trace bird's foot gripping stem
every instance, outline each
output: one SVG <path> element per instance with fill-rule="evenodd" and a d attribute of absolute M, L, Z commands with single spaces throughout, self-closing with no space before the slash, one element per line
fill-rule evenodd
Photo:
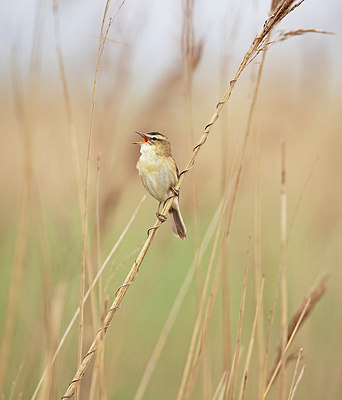
<path fill-rule="evenodd" d="M 174 187 L 170 187 L 170 189 L 174 196 L 177 197 L 179 196 L 179 190 L 175 189 Z"/>
<path fill-rule="evenodd" d="M 158 212 L 157 210 L 156 215 L 157 217 L 161 223 L 161 224 L 164 223 L 167 219 L 167 217 L 166 216 Z M 148 237 L 150 233 L 150 231 L 152 231 L 159 228 L 160 224 L 159 226 L 152 227 L 148 229 L 147 234 Z"/>
<path fill-rule="evenodd" d="M 163 205 L 164 205 L 171 199 L 179 196 L 179 190 L 175 189 L 174 187 L 170 187 L 170 191 L 172 192 L 172 195 L 167 198 L 164 202 Z"/>
<path fill-rule="evenodd" d="M 161 223 L 165 222 L 167 219 L 168 218 L 164 215 L 158 212 L 156 212 L 157 219 L 158 218 L 161 222 Z"/>

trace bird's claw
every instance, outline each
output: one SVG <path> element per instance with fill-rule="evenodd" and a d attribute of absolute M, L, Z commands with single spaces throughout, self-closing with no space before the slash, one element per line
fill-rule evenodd
<path fill-rule="evenodd" d="M 161 220 L 161 223 L 165 222 L 167 219 L 168 218 L 164 215 L 158 212 L 156 212 L 156 215 L 159 220 L 160 222 Z"/>
<path fill-rule="evenodd" d="M 149 237 L 150 231 L 153 230 L 157 229 L 159 227 L 152 227 L 148 229 L 147 232 L 147 237 Z"/>
<path fill-rule="evenodd" d="M 175 195 L 174 196 L 178 197 L 179 195 L 179 190 L 175 189 L 174 187 L 170 187 L 171 192 Z"/>

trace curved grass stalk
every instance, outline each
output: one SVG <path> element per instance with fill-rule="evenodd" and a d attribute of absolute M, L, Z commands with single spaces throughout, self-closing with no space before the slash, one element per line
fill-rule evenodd
<path fill-rule="evenodd" d="M 293 0 L 282 0 L 274 12 L 265 22 L 261 31 L 255 38 L 246 53 L 234 77 L 231 81 L 221 100 L 217 103 L 216 108 L 209 122 L 205 127 L 200 140 L 198 144 L 194 147 L 192 155 L 184 171 L 181 172 L 177 183 L 174 188 L 176 193 L 178 192 L 184 180 L 186 174 L 190 171 L 194 164 L 200 150 L 207 140 L 213 126 L 218 119 L 224 106 L 229 99 L 236 83 L 244 70 L 252 59 L 260 52 L 269 33 L 283 18 L 302 3 L 305 0 L 301 0 L 297 3 Z M 143 246 L 137 258 L 133 264 L 122 285 L 118 288 L 111 306 L 107 312 L 103 325 L 96 334 L 93 341 L 79 366 L 62 399 L 67 399 L 72 397 L 76 388 L 83 377 L 92 359 L 96 352 L 98 340 L 105 334 L 130 285 L 132 284 L 139 270 L 141 264 L 162 222 L 158 218 L 155 224 L 150 230 L 150 233 Z M 171 196 L 165 203 L 161 213 L 166 216 L 174 200 Z"/>
<path fill-rule="evenodd" d="M 86 302 L 90 294 L 94 288 L 102 274 L 121 242 L 125 236 L 128 230 L 135 219 L 138 212 L 146 196 L 144 195 L 136 208 L 129 221 L 111 250 L 101 267 L 98 271 L 92 283 L 85 294 L 83 301 Z M 57 357 L 58 356 L 65 341 L 80 313 L 80 308 L 78 307 L 67 327 L 64 332 L 62 337 L 59 343 L 51 360 L 45 369 L 31 398 L 31 400 L 35 400 L 37 395 L 44 380 L 46 375 L 55 362 Z"/>

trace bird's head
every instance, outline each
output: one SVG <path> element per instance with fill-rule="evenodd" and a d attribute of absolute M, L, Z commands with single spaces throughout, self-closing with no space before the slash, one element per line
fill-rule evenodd
<path fill-rule="evenodd" d="M 143 140 L 139 142 L 134 142 L 134 144 L 138 144 L 145 147 L 150 146 L 157 152 L 163 155 L 167 156 L 171 155 L 171 147 L 169 139 L 164 135 L 158 132 L 141 133 L 137 131 L 135 132 L 141 136 Z"/>

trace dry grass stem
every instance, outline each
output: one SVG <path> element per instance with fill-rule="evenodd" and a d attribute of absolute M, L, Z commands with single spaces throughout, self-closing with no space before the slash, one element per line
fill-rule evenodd
<path fill-rule="evenodd" d="M 47 353 L 45 357 L 47 363 L 52 357 L 57 344 L 60 330 L 62 322 L 63 313 L 65 305 L 66 285 L 60 284 L 56 289 L 49 304 L 50 308 L 47 312 L 47 331 L 48 331 L 46 335 L 48 339 L 47 347 Z M 54 368 L 51 368 L 40 393 L 40 400 L 49 399 L 55 397 L 56 389 L 57 382 L 56 381 L 57 363 L 55 363 Z"/>
<path fill-rule="evenodd" d="M 16 376 L 13 382 L 12 381 L 11 391 L 9 396 L 9 400 L 13 400 L 14 399 L 16 387 L 21 375 L 24 366 L 24 362 L 22 362 L 19 366 Z"/>
<path fill-rule="evenodd" d="M 182 399 L 185 391 L 185 399 L 188 399 L 192 391 L 197 371 L 202 350 L 205 342 L 210 319 L 219 284 L 219 280 L 222 275 L 223 255 L 225 258 L 225 252 L 222 250 L 227 248 L 228 240 L 230 236 L 229 234 L 236 200 L 239 182 L 239 178 L 241 174 L 241 164 L 234 185 L 227 185 L 226 192 L 226 203 L 228 200 L 228 196 L 232 190 L 233 191 L 226 225 L 220 249 L 221 249 L 218 265 L 214 276 L 214 280 L 207 307 L 207 310 L 202 325 L 200 334 L 199 332 L 199 327 L 201 320 L 201 307 L 198 316 L 198 332 L 196 332 L 196 325 L 195 327 L 193 337 L 193 346 L 196 340 L 196 336 L 200 335 L 197 342 L 197 347 L 193 356 L 193 350 L 191 346 L 190 347 L 188 358 L 188 368 L 185 368 L 183 375 L 183 381 L 178 395 L 178 399 Z M 206 281 L 211 268 L 211 264 L 213 263 L 220 231 L 220 229 L 218 228 L 209 265 Z M 223 208 L 220 221 L 223 218 L 225 209 Z M 247 258 L 248 260 L 249 250 L 249 246 L 248 244 Z M 191 356 L 193 359 L 191 366 Z M 187 380 L 187 374 L 189 374 L 189 378 Z"/>
<path fill-rule="evenodd" d="M 85 281 L 85 273 L 87 249 L 88 233 L 88 198 L 89 192 L 90 170 L 90 166 L 92 145 L 92 141 L 94 124 L 95 100 L 97 80 L 98 73 L 101 57 L 105 42 L 105 38 L 103 35 L 108 8 L 110 0 L 107 0 L 101 26 L 101 32 L 98 47 L 97 59 L 96 64 L 93 83 L 91 106 L 90 121 L 88 139 L 87 154 L 85 172 L 85 180 L 83 198 L 84 205 L 83 208 L 82 231 L 82 245 L 81 268 L 80 283 L 79 328 L 77 365 L 79 366 L 82 360 L 83 348 L 84 312 Z"/>
<path fill-rule="evenodd" d="M 233 400 L 235 392 L 237 377 L 239 358 L 240 360 L 241 336 L 242 332 L 243 320 L 245 309 L 245 303 L 247 291 L 247 282 L 248 274 L 249 256 L 250 238 L 249 238 L 247 255 L 244 269 L 242 290 L 240 303 L 239 314 L 238 327 L 237 331 L 236 340 L 235 350 L 232 367 L 231 368 L 231 392 L 230 399 Z M 227 384 L 225 390 L 225 396 L 227 399 L 230 388 L 227 380 Z"/>
<path fill-rule="evenodd" d="M 109 6 L 110 0 L 106 1 L 105 9 L 102 20 L 100 37 L 99 40 L 97 57 L 93 83 L 91 106 L 89 131 L 86 163 L 85 172 L 84 197 L 84 202 L 82 230 L 82 252 L 81 267 L 80 290 L 80 303 L 79 310 L 80 308 L 78 346 L 78 367 L 82 361 L 83 349 L 84 311 L 85 281 L 85 273 L 87 249 L 88 233 L 88 201 L 90 177 L 90 166 L 92 147 L 92 140 L 94 127 L 95 107 L 96 90 L 99 67 L 107 37 L 114 18 L 110 17 L 106 27 L 107 14 Z M 120 6 L 117 12 L 119 12 L 125 1 L 123 1 Z"/>
<path fill-rule="evenodd" d="M 304 195 L 305 192 L 310 182 L 313 175 L 315 169 L 318 163 L 319 158 L 317 157 L 314 162 L 303 185 L 301 192 L 299 195 L 298 199 L 294 208 L 293 214 L 290 222 L 289 223 L 289 227 L 288 231 L 289 231 L 288 237 L 288 241 L 289 241 L 293 227 L 297 214 L 303 199 Z"/>
<path fill-rule="evenodd" d="M 225 370 L 218 384 L 214 394 L 212 398 L 212 400 L 219 400 L 223 399 L 224 393 L 225 383 L 227 379 L 227 373 Z"/>
<path fill-rule="evenodd" d="M 287 282 L 286 269 L 287 247 L 287 199 L 286 176 L 286 146 L 284 141 L 281 146 L 281 177 L 280 200 L 280 214 L 281 248 L 280 275 L 281 312 L 281 366 L 280 375 L 281 379 L 280 394 L 280 400 L 285 400 L 286 389 L 285 352 L 287 341 Z"/>
<path fill-rule="evenodd" d="M 92 400 L 98 398 L 102 400 L 107 400 L 105 381 L 104 366 L 104 336 L 102 335 L 99 340 L 98 350 L 96 354 L 96 357 L 94 365 L 92 379 L 90 389 L 89 400 Z M 108 299 L 107 297 L 104 303 L 103 312 L 101 316 L 101 326 L 103 327 L 106 311 L 108 307 Z M 96 393 L 97 383 L 98 385 L 98 396 L 97 398 Z"/>
<path fill-rule="evenodd" d="M 236 73 L 224 95 L 217 105 L 214 113 L 208 124 L 205 126 L 204 131 L 200 140 L 193 150 L 193 153 L 184 171 L 181 172 L 179 179 L 175 187 L 176 192 L 180 189 L 186 174 L 193 166 L 200 150 L 206 141 L 226 102 L 228 101 L 237 81 L 249 62 L 251 58 L 258 50 L 271 30 L 290 12 L 302 2 L 296 3 L 292 0 L 283 0 L 278 6 L 275 11 L 265 22 L 260 34 L 256 36 L 252 44 L 246 53 Z M 88 351 L 84 357 L 80 365 L 63 397 L 64 398 L 70 398 L 74 393 L 76 387 L 85 373 L 88 366 L 96 351 L 97 343 L 101 331 L 106 332 L 119 306 L 129 287 L 134 280 L 142 262 L 151 244 L 157 231 L 161 225 L 161 221 L 158 218 L 150 233 L 137 258 L 123 283 L 116 292 L 115 298 L 111 306 L 106 315 L 104 328 L 98 331 Z M 169 198 L 165 203 L 161 212 L 163 215 L 167 215 L 172 203 L 173 199 Z M 92 130 L 93 122 L 91 122 L 87 161 L 90 155 Z M 93 89 L 92 114 L 93 116 L 94 106 L 95 92 Z M 98 61 L 97 64 L 94 83 L 94 89 L 96 86 L 96 80 L 98 68 Z M 87 199 L 88 191 L 87 185 L 88 179 L 86 179 L 85 199 Z M 87 210 L 85 207 L 85 222 L 86 220 Z M 83 239 L 87 232 L 84 231 Z M 101 53 L 99 45 L 99 55 Z M 90 173 L 86 172 L 86 176 Z M 87 165 L 90 165 L 88 160 Z"/>
<path fill-rule="evenodd" d="M 245 398 L 247 385 L 248 373 L 246 372 L 244 376 L 244 378 L 241 394 L 241 400 L 244 400 Z"/>
<path fill-rule="evenodd" d="M 65 69 L 64 62 L 63 54 L 60 42 L 60 35 L 59 12 L 59 0 L 53 0 L 53 8 L 54 26 L 56 46 L 56 51 L 58 62 L 63 91 L 68 132 L 69 134 L 72 152 L 72 157 L 75 174 L 78 197 L 79 204 L 79 208 L 82 216 L 83 214 L 82 191 L 82 183 L 79 152 L 78 147 L 73 116 L 72 111 L 70 95 L 68 82 Z"/>
<path fill-rule="evenodd" d="M 282 359 L 281 349 L 280 348 L 279 355 L 277 361 L 268 381 L 266 389 L 264 393 L 263 399 L 264 399 L 268 396 L 269 391 L 275 380 L 278 375 L 279 371 L 281 367 Z M 285 348 L 285 355 L 296 334 L 310 304 L 311 300 L 312 299 L 308 299 L 297 323 L 287 344 Z"/>
<path fill-rule="evenodd" d="M 194 142 L 193 111 L 193 79 L 195 71 L 200 61 L 202 52 L 201 47 L 196 43 L 195 36 L 193 19 L 194 15 L 194 0 L 183 0 L 182 4 L 183 16 L 181 43 L 181 47 L 183 63 L 183 69 L 182 73 L 183 77 L 184 107 L 184 120 L 185 134 L 187 138 L 188 148 L 190 152 Z M 201 297 L 202 283 L 201 274 L 199 268 L 200 264 L 199 259 L 199 251 L 201 241 L 200 234 L 200 229 L 198 211 L 198 179 L 197 174 L 194 174 L 190 184 L 191 198 L 191 205 L 193 225 L 192 231 L 193 243 L 195 254 L 195 277 L 197 294 L 196 298 L 198 302 Z"/>
<path fill-rule="evenodd" d="M 222 207 L 219 222 L 216 232 L 215 239 L 207 271 L 203 288 L 202 293 L 199 304 L 199 308 L 191 339 L 187 358 L 183 372 L 182 378 L 180 386 L 177 397 L 178 400 L 182 400 L 186 392 L 186 388 L 188 384 L 188 381 L 190 378 L 191 369 L 194 363 L 196 351 L 195 352 L 195 347 L 198 343 L 201 327 L 203 330 L 203 318 L 205 302 L 206 297 L 209 286 L 210 279 L 214 266 L 214 260 L 218 243 L 219 236 L 222 219 L 223 211 Z"/>
<path fill-rule="evenodd" d="M 224 198 L 212 219 L 201 243 L 198 255 L 196 254 L 188 271 L 178 292 L 170 312 L 148 362 L 133 400 L 141 400 L 143 397 L 147 387 L 165 344 L 171 329 L 180 310 L 193 278 L 197 262 L 200 262 L 202 258 L 217 227 L 222 208 L 224 203 Z"/>
<path fill-rule="evenodd" d="M 103 326 L 97 332 L 94 339 L 82 361 L 73 379 L 70 383 L 62 399 L 72 398 L 77 385 L 82 379 L 97 349 L 98 340 L 99 340 L 103 333 L 105 334 L 114 316 L 120 305 L 123 298 L 129 287 L 135 279 L 142 261 L 157 231 L 153 230 L 146 241 L 122 285 L 118 289 L 115 295 L 115 297 L 106 315 Z M 161 223 L 158 218 L 157 226 L 159 227 Z"/>
<path fill-rule="evenodd" d="M 219 284 L 220 272 L 221 263 L 218 263 L 212 285 L 212 289 L 210 293 L 205 314 L 204 311 L 204 302 L 209 281 L 213 268 L 221 231 L 222 213 L 217 230 L 215 239 L 211 254 L 205 282 L 205 290 L 203 291 L 198 314 L 193 334 L 194 342 L 197 338 L 197 343 L 196 350 L 193 355 L 191 368 L 189 368 L 188 379 L 184 374 L 186 386 L 183 390 L 185 389 L 185 396 L 178 394 L 177 398 L 182 400 L 183 396 L 187 400 L 190 396 L 192 391 L 196 376 L 202 351 L 204 350 L 208 327 Z M 192 352 L 189 351 L 188 357 L 191 361 Z"/>
<path fill-rule="evenodd" d="M 294 371 L 293 377 L 290 388 L 289 393 L 288 400 L 290 400 L 293 394 L 294 390 L 295 382 L 299 365 L 300 359 L 301 361 L 302 353 L 303 349 L 301 348 L 298 353 L 298 355 Z"/>
<path fill-rule="evenodd" d="M 323 34 L 334 35 L 334 33 L 332 32 L 322 30 L 312 29 L 295 29 L 297 30 L 285 31 L 279 33 L 279 37 L 275 40 L 278 41 L 283 41 L 291 37 L 296 36 L 300 36 L 307 33 L 316 33 Z"/>
<path fill-rule="evenodd" d="M 333 25 L 338 6 L 329 10 L 321 21 L 323 30 L 303 28 L 318 9 L 303 14 L 304 6 L 296 14 L 302 21 L 301 25 L 288 27 L 293 12 L 305 0 L 268 0 L 268 4 L 233 2 L 213 6 L 194 0 L 180 1 L 152 8 L 141 2 L 135 7 L 125 0 L 65 6 L 60 0 L 37 1 L 31 13 L 9 13 L 4 29 L 4 67 L 2 79 L 1 183 L 0 237 L 3 271 L 0 290 L 3 317 L 0 326 L 0 392 L 3 400 L 83 399 L 88 400 L 163 398 L 229 400 L 257 399 L 293 400 L 305 392 L 310 397 L 338 397 L 339 379 L 329 371 L 341 370 L 338 332 L 334 329 L 338 308 L 338 284 L 329 289 L 329 312 L 311 312 L 326 291 L 326 277 L 305 290 L 314 275 L 332 265 L 334 280 L 338 283 L 338 217 L 342 216 L 338 197 L 340 193 L 335 164 L 339 161 L 338 100 L 339 88 L 336 84 L 336 68 L 328 68 L 338 55 Z M 164 132 L 171 139 L 174 158 L 182 160 L 171 196 L 157 210 L 167 215 L 179 193 L 189 237 L 183 241 L 173 237 L 169 223 L 154 217 L 154 199 L 143 195 L 135 164 L 144 147 L 131 144 L 135 130 Z M 312 335 L 298 331 L 309 316 L 310 326 L 325 327 Z M 308 359 L 318 365 L 305 367 L 302 348 L 311 350 Z M 266 63 L 274 55 L 277 61 L 267 67 Z M 299 48 L 303 38 L 309 48 Z M 154 218 L 144 228 L 147 216 Z"/>
<path fill-rule="evenodd" d="M 268 366 L 271 344 L 271 335 L 274 322 L 276 308 L 280 285 L 279 281 L 280 279 L 280 275 L 279 273 L 278 281 L 276 285 L 276 289 L 273 297 L 273 301 L 272 306 L 269 317 L 269 322 L 266 336 L 265 351 L 263 367 L 263 373 L 262 380 L 263 384 L 262 389 L 262 393 L 260 394 L 259 392 L 259 399 L 263 399 L 264 391 L 265 393 L 267 374 Z"/>
<path fill-rule="evenodd" d="M 287 340 L 289 341 L 292 335 L 298 324 L 299 319 L 300 323 L 297 329 L 299 329 L 301 326 L 309 316 L 315 306 L 325 293 L 327 289 L 327 285 L 328 275 L 325 275 L 316 285 L 309 294 L 303 302 L 301 307 L 297 311 L 290 321 L 288 329 L 288 336 Z M 301 317 L 303 311 L 306 306 L 305 314 Z M 308 306 L 306 307 L 308 300 L 309 302 Z"/>
<path fill-rule="evenodd" d="M 102 262 L 101 257 L 102 252 L 101 247 L 101 231 L 100 200 L 100 181 L 101 159 L 101 155 L 99 153 L 97 163 L 97 174 L 96 197 L 96 242 L 97 264 L 97 270 L 101 269 Z M 99 304 L 103 304 L 102 297 L 102 277 L 100 274 L 99 283 L 99 291 L 98 289 L 99 297 L 98 295 L 99 300 Z"/>
<path fill-rule="evenodd" d="M 294 384 L 293 390 L 291 394 L 291 397 L 289 397 L 289 400 L 293 400 L 298 387 L 299 383 L 301 380 L 304 373 L 305 367 L 306 366 L 303 366 L 297 380 L 296 381 L 295 386 Z"/>
<path fill-rule="evenodd" d="M 17 67 L 18 63 L 16 49 L 13 49 L 12 56 L 11 81 L 14 100 L 14 107 L 17 120 L 20 121 L 20 127 L 22 131 L 22 139 L 24 146 L 24 158 L 22 170 L 22 186 L 20 196 L 18 224 L 9 286 L 8 293 L 0 351 L 0 391 L 3 392 L 3 387 L 8 367 L 9 353 L 11 346 L 13 330 L 22 282 L 27 252 L 29 228 L 30 226 L 30 208 L 32 204 L 33 169 L 32 140 L 33 133 L 30 113 L 25 104 L 25 99 L 23 87 Z M 31 91 L 32 99 L 35 99 L 34 94 L 33 78 L 30 73 Z M 31 65 L 35 62 L 34 53 L 32 48 Z M 35 35 L 34 41 L 38 40 Z"/>
<path fill-rule="evenodd" d="M 254 345 L 255 339 L 255 333 L 258 320 L 260 312 L 260 310 L 262 302 L 264 286 L 264 276 L 261 281 L 260 288 L 258 291 L 259 293 L 259 297 L 257 301 L 251 335 L 248 347 L 245 365 L 242 379 L 241 383 L 240 390 L 239 400 L 243 400 L 241 399 L 244 398 L 245 394 L 247 377 L 248 377 L 249 366 Z"/>
<path fill-rule="evenodd" d="M 254 60 L 259 54 L 275 44 L 279 43 L 288 39 L 292 37 L 299 36 L 303 35 L 307 33 L 316 33 L 323 34 L 334 35 L 335 33 L 327 31 L 314 29 L 296 29 L 298 30 L 284 31 L 280 31 L 275 39 L 271 40 L 268 39 L 264 41 L 264 42 L 257 51 L 251 59 L 250 62 Z"/>
<path fill-rule="evenodd" d="M 191 368 L 194 368 L 194 373 L 196 373 L 197 368 L 194 367 L 194 359 L 196 353 L 198 360 L 201 352 L 201 347 L 199 347 L 197 342 L 197 350 L 195 351 L 196 342 L 200 333 L 200 330 L 204 307 L 204 303 L 207 291 L 212 268 L 220 231 L 220 227 L 223 219 L 230 195 L 232 189 L 230 184 L 231 180 L 230 177 L 229 183 L 226 187 L 220 208 L 219 225 L 217 229 L 213 248 L 205 280 L 204 287 L 202 290 L 202 294 L 199 306 L 199 311 L 196 320 L 192 337 L 189 348 L 187 360 L 184 369 L 181 383 L 178 395 L 179 399 L 183 398 L 187 386 Z M 229 230 L 229 226 L 231 225 L 234 206 L 235 204 L 237 188 L 235 186 L 230 205 L 230 210 L 226 231 Z M 222 266 L 222 252 L 221 252 L 219 264 Z M 223 240 L 227 242 L 229 235 L 225 235 Z M 223 247 L 221 245 L 221 251 Z"/>
<path fill-rule="evenodd" d="M 289 324 L 287 331 L 287 342 L 285 352 L 286 353 L 292 342 L 298 330 L 302 325 L 304 321 L 308 318 L 314 307 L 324 294 L 327 288 L 327 276 L 324 276 L 313 289 L 305 299 L 301 306 L 292 318 Z M 278 374 L 282 360 L 281 354 L 281 350 L 279 350 L 278 356 L 275 361 L 272 371 L 268 380 L 266 389 L 264 393 L 263 399 L 265 399 L 268 393 Z"/>
<path fill-rule="evenodd" d="M 4 330 L 1 343 L 0 355 L 1 359 L 0 368 L 0 388 L 2 388 L 6 375 L 9 357 L 9 351 L 11 346 L 12 334 L 18 302 L 25 262 L 27 247 L 27 242 L 29 226 L 29 210 L 28 191 L 25 187 L 21 198 L 19 223 L 13 262 L 11 279 L 9 288 L 7 305 L 5 319 Z"/>
<path fill-rule="evenodd" d="M 141 205 L 146 198 L 146 196 L 143 196 L 123 231 L 111 250 L 101 267 L 98 271 L 92 283 L 85 294 L 84 298 L 84 302 L 86 302 L 90 294 L 94 288 L 102 274 L 109 262 L 112 258 L 118 247 L 124 238 L 131 225 L 135 219 Z M 78 307 L 64 332 L 54 353 L 52 358 L 49 362 L 44 371 L 31 398 L 31 400 L 35 399 L 48 372 L 55 362 L 67 337 L 69 334 L 80 312 Z"/>
<path fill-rule="evenodd" d="M 254 177 L 254 232 L 253 236 L 254 240 L 254 258 L 255 280 L 255 286 L 258 290 L 260 280 L 262 279 L 261 257 L 261 211 L 260 180 L 260 154 L 259 133 L 256 129 L 253 137 Z M 266 57 L 267 47 L 263 50 L 261 60 L 259 66 L 252 99 L 248 115 L 245 137 L 249 136 L 253 123 L 263 70 Z M 263 315 L 261 312 L 259 319 L 259 323 L 257 325 L 257 342 L 258 354 L 259 372 L 262 368 L 262 358 L 264 351 L 263 339 L 264 335 L 263 328 L 264 324 Z M 262 374 L 259 374 L 259 383 L 258 388 L 260 397 L 263 391 L 264 384 Z M 255 293 L 257 302 L 259 295 L 257 289 Z M 269 33 L 265 41 L 269 41 L 270 33 Z"/>

